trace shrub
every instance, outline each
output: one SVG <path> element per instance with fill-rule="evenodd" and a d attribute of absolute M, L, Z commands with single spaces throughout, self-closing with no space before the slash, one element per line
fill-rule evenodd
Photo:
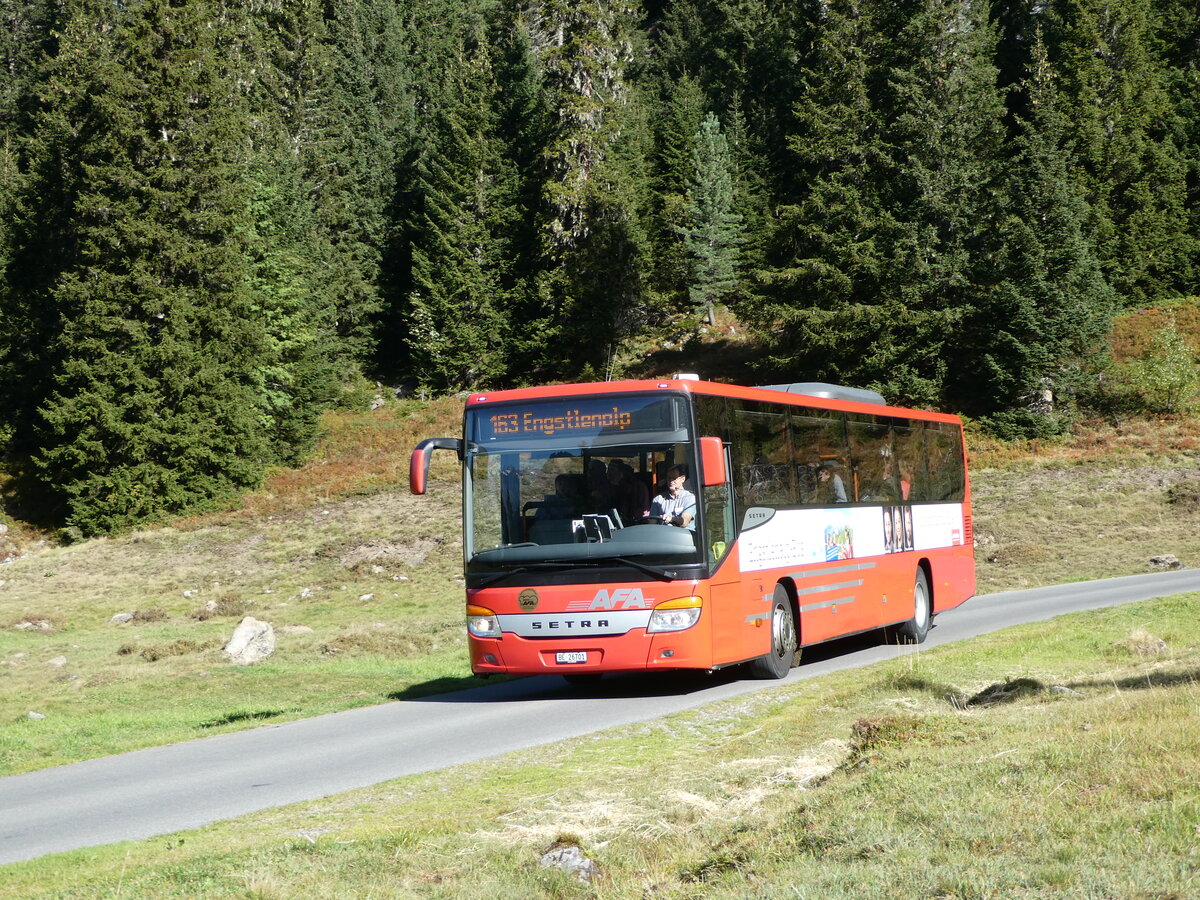
<path fill-rule="evenodd" d="M 1147 354 L 1143 358 L 1132 361 L 1124 366 L 1126 378 L 1140 396 L 1149 411 L 1173 414 L 1186 413 L 1195 407 L 1200 396 L 1200 373 L 1197 369 L 1196 354 L 1187 344 L 1172 320 L 1152 337 Z"/>

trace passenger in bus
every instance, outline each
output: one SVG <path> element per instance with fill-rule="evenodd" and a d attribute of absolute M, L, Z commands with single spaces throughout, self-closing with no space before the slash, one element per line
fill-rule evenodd
<path fill-rule="evenodd" d="M 555 494 L 547 495 L 537 510 L 534 518 L 541 519 L 569 519 L 579 514 L 581 507 L 581 499 L 577 486 L 577 477 L 571 474 L 561 473 L 555 478 Z"/>
<path fill-rule="evenodd" d="M 688 472 L 686 466 L 682 464 L 669 466 L 664 474 L 664 485 L 661 493 L 654 498 L 650 510 L 650 517 L 659 519 L 664 524 L 682 527 L 694 532 L 695 526 L 696 496 L 685 488 Z"/>
<path fill-rule="evenodd" d="M 825 495 L 821 500 L 831 503 L 844 503 L 848 502 L 844 484 L 840 476 L 835 470 L 840 466 L 834 460 L 823 460 L 820 466 L 819 477 Z"/>
<path fill-rule="evenodd" d="M 649 515 L 650 501 L 649 490 L 629 465 L 621 460 L 615 459 L 610 461 L 607 471 L 608 479 L 612 490 L 610 500 L 620 517 L 623 525 L 637 524 Z"/>
<path fill-rule="evenodd" d="M 609 482 L 606 467 L 602 460 L 593 458 L 588 465 L 588 473 L 589 505 L 594 512 L 607 513 L 612 507 L 612 487 Z"/>

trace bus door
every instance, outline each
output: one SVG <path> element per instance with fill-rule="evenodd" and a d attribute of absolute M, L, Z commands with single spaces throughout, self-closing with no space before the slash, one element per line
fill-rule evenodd
<path fill-rule="evenodd" d="M 762 652 L 754 650 L 754 625 L 746 621 L 760 610 L 748 610 L 738 559 L 736 513 L 730 476 L 732 472 L 728 449 L 719 438 L 701 438 L 701 464 L 703 468 L 701 492 L 703 543 L 711 576 L 708 602 L 711 618 L 714 666 L 742 660 Z"/>

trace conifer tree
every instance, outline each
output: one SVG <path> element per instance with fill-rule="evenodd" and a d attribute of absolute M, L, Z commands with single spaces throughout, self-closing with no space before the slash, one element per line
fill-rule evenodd
<path fill-rule="evenodd" d="M 192 0 L 148 0 L 129 7 L 79 0 L 39 94 L 44 98 L 33 154 L 33 185 L 43 205 L 23 222 L 12 270 L 27 273 L 18 290 L 30 342 L 19 388 L 29 414 L 19 421 L 18 443 L 35 462 L 34 477 L 54 516 L 84 534 L 106 532 L 256 483 L 269 459 L 254 380 L 264 344 L 247 302 L 238 231 L 246 207 L 237 166 L 242 140 L 238 98 L 225 64 L 224 29 L 206 4 Z"/>
<path fill-rule="evenodd" d="M 795 113 L 799 128 L 790 141 L 800 185 L 797 200 L 780 208 L 773 267 L 761 273 L 765 301 L 759 320 L 783 324 L 778 364 L 829 378 L 877 386 L 899 401 L 930 403 L 941 397 L 946 371 L 942 350 L 972 298 L 972 233 L 985 214 L 992 174 L 986 165 L 999 143 L 999 103 L 991 61 L 991 34 L 982 5 L 934 0 L 842 0 L 814 9 L 816 33 L 811 60 L 803 69 L 804 93 Z"/>
<path fill-rule="evenodd" d="M 1025 84 L 1027 118 L 1021 119 L 1001 196 L 1005 199 L 992 227 L 980 230 L 991 269 L 987 287 L 967 313 L 957 341 L 947 348 L 955 376 L 948 394 L 957 409 L 983 417 L 994 431 L 1007 437 L 1053 434 L 1068 422 L 1072 402 L 1095 369 L 1084 364 L 1107 331 L 1114 307 L 1113 292 L 1103 277 L 1087 232 L 1087 206 L 1071 171 L 1068 127 L 1055 94 L 1055 75 L 1042 46 L 1036 39 Z"/>
<path fill-rule="evenodd" d="M 506 364 L 506 328 L 500 291 L 503 262 L 494 181 L 499 164 L 494 137 L 494 80 L 486 49 L 477 45 L 464 51 L 444 75 L 444 89 L 431 125 L 431 139 L 418 166 L 423 209 L 412 246 L 412 291 L 409 301 L 409 353 L 415 377 L 422 383 L 447 391 L 486 385 L 504 371 Z"/>
<path fill-rule="evenodd" d="M 534 48 L 542 63 L 549 97 L 559 112 L 544 149 L 547 169 L 542 273 L 537 290 L 543 308 L 541 338 L 530 365 L 548 372 L 577 372 L 585 365 L 596 373 L 610 371 L 621 334 L 635 327 L 643 296 L 641 260 L 645 240 L 637 194 L 645 178 L 644 145 L 630 110 L 626 71 L 630 59 L 633 6 L 628 0 L 593 0 L 583 4 L 562 0 L 538 0 L 529 6 L 527 21 Z"/>
<path fill-rule="evenodd" d="M 1200 7 L 1192 0 L 1162 0 L 1155 4 L 1157 38 L 1164 72 L 1164 86 L 1171 104 L 1170 133 L 1172 141 L 1179 150 L 1185 166 L 1183 202 L 1187 223 L 1178 274 L 1181 291 L 1190 294 L 1200 293 Z"/>
<path fill-rule="evenodd" d="M 776 207 L 776 224 L 765 266 L 758 274 L 760 300 L 753 308 L 759 329 L 780 328 L 773 362 L 779 369 L 809 372 L 813 378 L 854 381 L 856 360 L 872 358 L 869 342 L 902 312 L 899 308 L 875 310 L 873 302 L 883 297 L 888 266 L 889 236 L 901 227 L 878 193 L 886 173 L 878 168 L 886 157 L 880 121 L 870 97 L 870 32 L 859 1 L 831 3 L 823 15 L 812 10 L 819 27 L 809 62 L 800 74 L 803 91 L 795 112 L 797 128 L 788 143 L 805 189 Z"/>
<path fill-rule="evenodd" d="M 0 0 L 0 454 L 6 446 L 19 411 L 16 407 L 17 395 L 12 393 L 13 379 L 19 376 L 20 348 L 28 338 L 22 332 L 22 318 L 6 289 L 8 264 L 14 238 L 13 226 L 19 214 L 23 184 L 23 146 L 26 140 L 34 101 L 30 88 L 37 76 L 42 56 L 53 42 L 53 30 L 57 23 L 57 6 L 48 0 Z"/>
<path fill-rule="evenodd" d="M 503 227 L 501 256 L 507 261 L 501 273 L 503 291 L 507 298 L 505 317 L 512 322 L 510 357 L 528 359 L 537 354 L 538 318 L 546 314 L 535 292 L 543 245 L 543 192 L 548 170 L 546 151 L 556 116 L 548 98 L 543 73 L 533 48 L 531 37 L 515 5 L 509 5 L 499 15 L 490 32 L 496 78 L 496 137 L 501 164 L 495 181 L 497 202 L 511 212 Z"/>
<path fill-rule="evenodd" d="M 1179 273 L 1189 270 L 1187 220 L 1184 210 L 1186 167 L 1170 133 L 1171 115 L 1162 72 L 1152 51 L 1151 0 L 1051 0 L 1045 15 L 1045 33 L 1049 58 L 1059 78 L 1058 96 L 1072 139 L 1076 174 L 1088 200 L 1091 216 L 1089 227 L 1106 278 L 1127 304 L 1140 304 L 1170 295 L 1180 288 Z"/>
<path fill-rule="evenodd" d="M 657 83 L 668 87 L 680 83 L 685 76 L 695 79 L 707 98 L 702 108 L 716 112 L 724 121 L 736 165 L 737 192 L 747 229 L 746 244 L 749 254 L 757 258 L 759 245 L 764 242 L 765 208 L 775 201 L 788 202 L 803 181 L 788 150 L 788 141 L 797 128 L 792 110 L 803 98 L 801 77 L 811 55 L 815 28 L 823 16 L 824 0 L 803 0 L 782 4 L 750 0 L 679 0 L 668 5 L 654 31 L 653 76 Z"/>
<path fill-rule="evenodd" d="M 656 287 L 669 299 L 670 308 L 681 311 L 689 307 L 688 292 L 691 266 L 682 239 L 683 230 L 688 224 L 685 209 L 687 186 L 694 173 L 693 151 L 697 134 L 705 115 L 706 97 L 698 80 L 685 72 L 681 77 L 669 81 L 665 88 L 666 98 L 658 120 L 654 190 L 654 213 L 652 217 L 653 277 Z"/>
<path fill-rule="evenodd" d="M 385 298 L 383 257 L 394 239 L 392 223 L 398 161 L 412 147 L 416 113 L 411 83 L 409 37 L 394 0 L 360 0 L 354 3 L 324 3 L 325 65 L 309 99 L 304 157 L 317 231 L 328 247 L 329 278 L 326 285 L 342 347 L 344 372 L 366 361 L 374 350 L 375 326 Z"/>
<path fill-rule="evenodd" d="M 691 262 L 691 280 L 689 295 L 695 310 L 706 313 L 710 325 L 715 323 L 714 309 L 734 290 L 738 280 L 737 266 L 741 239 L 741 218 L 735 211 L 731 160 L 727 141 L 714 114 L 709 113 L 694 138 L 693 161 L 694 172 L 689 184 L 685 209 L 688 222 L 681 230 Z"/>
<path fill-rule="evenodd" d="M 301 458 L 315 439 L 318 417 L 338 396 L 338 377 L 345 374 L 348 352 L 336 332 L 332 282 L 337 281 L 337 263 L 322 230 L 318 226 L 305 174 L 303 147 L 312 142 L 309 121 L 313 86 L 329 63 L 319 39 L 324 33 L 316 2 L 285 4 L 267 1 L 250 7 L 231 2 L 221 14 L 230 31 L 229 64 L 240 87 L 246 148 L 240 165 L 246 208 L 240 232 L 247 296 L 253 318 L 261 326 L 264 345 L 254 381 L 264 415 L 264 435 L 271 440 L 272 456 L 290 462 Z"/>

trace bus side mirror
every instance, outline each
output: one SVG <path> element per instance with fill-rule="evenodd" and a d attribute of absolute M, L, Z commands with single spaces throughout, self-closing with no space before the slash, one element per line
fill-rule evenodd
<path fill-rule="evenodd" d="M 426 491 L 427 476 L 430 460 L 433 450 L 438 449 L 456 450 L 461 458 L 462 452 L 462 443 L 459 439 L 447 438 L 432 438 L 421 441 L 413 451 L 410 461 L 410 469 L 409 480 L 411 493 L 422 496 Z"/>
<path fill-rule="evenodd" d="M 703 475 L 703 485 L 707 487 L 724 485 L 728 479 L 728 474 L 726 470 L 726 458 L 723 440 L 718 437 L 700 437 L 701 462 Z"/>

